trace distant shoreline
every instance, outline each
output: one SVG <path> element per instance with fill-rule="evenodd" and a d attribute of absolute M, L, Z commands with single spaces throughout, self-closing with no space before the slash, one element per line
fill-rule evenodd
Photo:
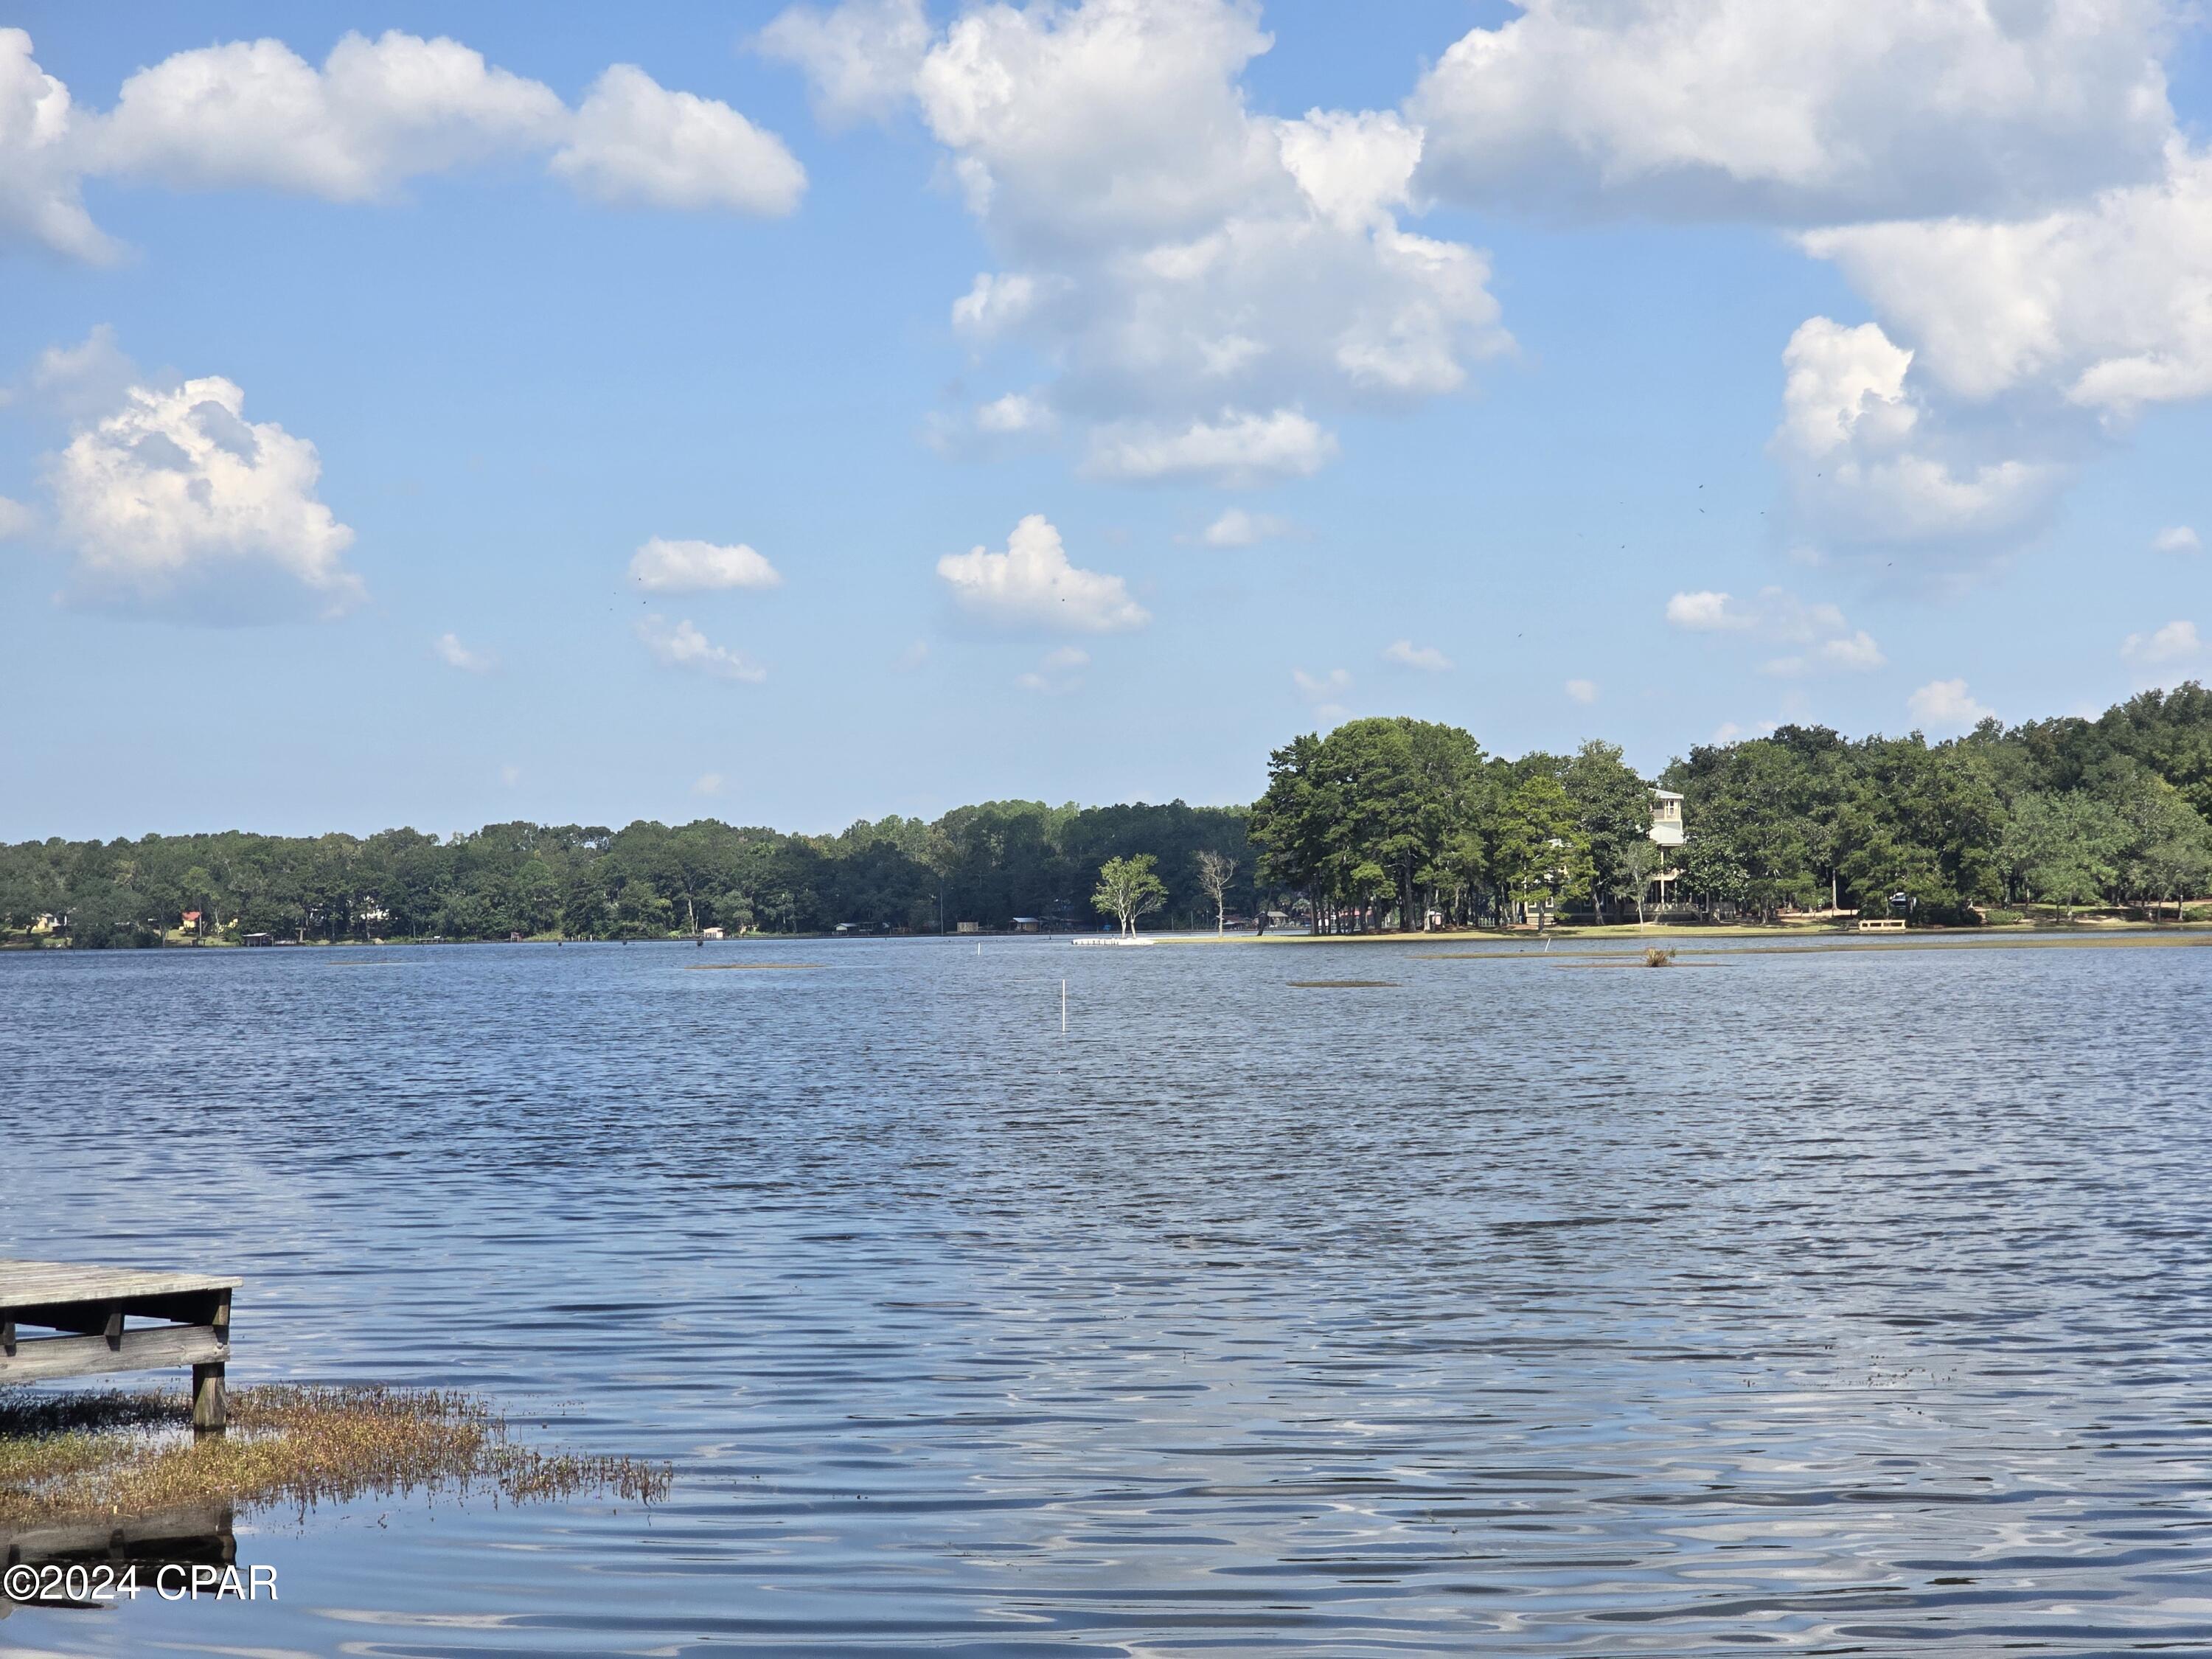
<path fill-rule="evenodd" d="M 1641 940 L 1759 942 L 1788 951 L 1966 948 L 1969 949 L 2212 945 L 2212 921 L 2160 921 L 2094 918 L 2075 921 L 1999 924 L 1986 927 L 1935 927 L 1872 935 L 1827 924 L 1555 926 L 1540 933 L 1532 929 L 1326 933 L 1177 931 L 1146 932 L 1135 936 L 1146 944 L 1167 945 L 1426 945 L 1439 958 L 1557 955 L 1556 945 L 1632 945 Z M 623 939 L 535 936 L 521 939 L 305 939 L 248 947 L 234 939 L 175 940 L 141 951 L 393 951 L 447 945 L 477 948 L 518 945 L 626 948 L 631 945 L 726 949 L 772 945 L 901 942 L 1040 946 L 1090 942 L 1115 936 L 1093 932 L 884 934 L 761 933 L 698 944 L 687 935 Z M 17 939 L 0 942 L 0 951 L 75 953 L 87 947 Z"/>

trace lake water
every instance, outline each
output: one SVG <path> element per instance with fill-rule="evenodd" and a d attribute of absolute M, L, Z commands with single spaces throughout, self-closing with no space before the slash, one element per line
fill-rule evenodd
<path fill-rule="evenodd" d="M 0 1253 L 240 1272 L 232 1381 L 376 1379 L 481 1390 L 543 1443 L 670 1459 L 677 1481 L 661 1506 L 409 1499 L 240 1520 L 238 1559 L 277 1569 L 278 1604 L 14 1611 L 0 1652 L 432 1656 L 945 1651 L 971 1655 L 1984 1653 L 2212 1651 L 2212 954 L 2197 948 L 1735 952 L 1657 972 L 1475 945 L 1252 945 L 1115 951 L 1012 940 L 775 944 L 11 955 L 0 960 Z M 819 963 L 800 970 L 692 971 L 731 962 Z"/>

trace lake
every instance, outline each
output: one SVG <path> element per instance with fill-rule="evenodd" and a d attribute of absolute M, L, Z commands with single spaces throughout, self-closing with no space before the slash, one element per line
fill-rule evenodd
<path fill-rule="evenodd" d="M 669 1459 L 677 1480 L 663 1505 L 415 1498 L 239 1519 L 238 1559 L 276 1569 L 277 1604 L 13 1611 L 0 1652 L 478 1656 L 939 1650 L 968 1655 L 1920 1653 L 2205 1651 L 2212 1643 L 2212 951 L 2200 949 L 1714 950 L 1662 971 L 1494 943 L 1176 945 L 1126 951 L 991 940 L 9 954 L 0 957 L 0 1253 L 239 1272 L 233 1381 L 374 1379 L 482 1391 L 538 1443 Z"/>

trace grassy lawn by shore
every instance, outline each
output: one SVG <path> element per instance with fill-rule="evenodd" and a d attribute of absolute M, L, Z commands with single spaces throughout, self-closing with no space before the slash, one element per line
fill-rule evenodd
<path fill-rule="evenodd" d="M 1303 945 L 1386 943 L 1533 947 L 1546 942 L 1734 939 L 1863 944 L 1871 946 L 1942 939 L 1966 943 L 2034 943 L 2041 936 L 2059 932 L 2077 937 L 2063 942 L 2148 942 L 2160 939 L 2212 939 L 2212 921 L 2159 922 L 2098 918 L 1972 927 L 1914 928 L 1904 933 L 1861 934 L 1850 922 L 1790 921 L 1771 924 L 1746 923 L 1559 926 L 1540 932 L 1534 928 L 1322 934 L 1296 933 L 1143 935 L 1164 943 Z"/>

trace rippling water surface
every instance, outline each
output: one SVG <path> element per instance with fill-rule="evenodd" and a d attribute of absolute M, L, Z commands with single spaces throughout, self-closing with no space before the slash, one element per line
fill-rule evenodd
<path fill-rule="evenodd" d="M 390 1379 L 483 1391 L 541 1442 L 672 1460 L 676 1486 L 662 1506 L 402 1500 L 240 1521 L 238 1557 L 278 1570 L 277 1605 L 14 1612 L 0 1650 L 449 1656 L 939 1650 L 981 1655 L 1922 1653 L 2212 1651 L 2212 950 L 2154 949 L 1728 953 L 1656 973 L 1568 959 L 1330 944 L 1080 950 L 1045 940 L 709 946 L 579 945 L 0 957 L 0 1254 L 219 1267 L 242 1273 L 232 1379 Z M 702 963 L 816 966 L 694 972 Z"/>

